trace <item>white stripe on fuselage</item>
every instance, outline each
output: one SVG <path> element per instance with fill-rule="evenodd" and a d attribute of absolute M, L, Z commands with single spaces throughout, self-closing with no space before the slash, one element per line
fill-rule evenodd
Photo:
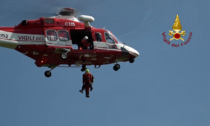
<path fill-rule="evenodd" d="M 45 43 L 45 37 L 44 35 L 28 34 L 24 34 L 18 33 L 8 32 L 0 30 L 0 46 L 10 48 L 14 48 L 18 45 L 44 45 Z"/>

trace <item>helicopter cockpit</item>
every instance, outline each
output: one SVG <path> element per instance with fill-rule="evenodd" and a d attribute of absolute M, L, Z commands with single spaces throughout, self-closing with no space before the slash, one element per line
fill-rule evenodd
<path fill-rule="evenodd" d="M 105 39 L 109 49 L 117 49 L 117 45 L 115 44 L 118 44 L 118 40 L 116 38 L 110 31 L 107 31 L 103 34 L 105 35 Z"/>
<path fill-rule="evenodd" d="M 109 32 L 105 32 L 105 36 L 106 42 L 114 44 L 115 43 L 117 43 L 114 38 L 112 34 L 108 31 Z"/>
<path fill-rule="evenodd" d="M 113 33 L 108 30 L 105 32 L 105 38 L 107 42 L 112 43 L 122 44 L 122 43 Z"/>

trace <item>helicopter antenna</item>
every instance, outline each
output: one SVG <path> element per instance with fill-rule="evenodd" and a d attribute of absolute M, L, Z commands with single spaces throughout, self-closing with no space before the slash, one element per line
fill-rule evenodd
<path fill-rule="evenodd" d="M 79 20 L 83 21 L 85 25 L 86 28 L 89 28 L 90 26 L 90 22 L 91 22 L 95 21 L 94 17 L 86 15 L 80 15 L 79 18 Z"/>

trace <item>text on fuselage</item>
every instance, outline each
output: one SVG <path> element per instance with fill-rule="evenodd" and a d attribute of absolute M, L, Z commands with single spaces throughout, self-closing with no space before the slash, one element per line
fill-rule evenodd
<path fill-rule="evenodd" d="M 18 40 L 21 41 L 44 41 L 45 40 L 44 37 L 34 36 L 18 36 Z"/>
<path fill-rule="evenodd" d="M 0 33 L 0 38 L 6 38 L 7 39 L 8 38 L 8 34 L 4 34 Z"/>

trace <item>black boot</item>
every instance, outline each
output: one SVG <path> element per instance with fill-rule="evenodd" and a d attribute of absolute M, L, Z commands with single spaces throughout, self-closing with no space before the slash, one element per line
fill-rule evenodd
<path fill-rule="evenodd" d="M 86 97 L 89 98 L 90 97 L 89 94 L 86 94 Z"/>

